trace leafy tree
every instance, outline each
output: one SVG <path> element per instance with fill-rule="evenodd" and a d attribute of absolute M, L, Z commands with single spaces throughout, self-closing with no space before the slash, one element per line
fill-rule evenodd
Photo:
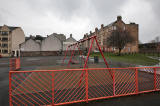
<path fill-rule="evenodd" d="M 111 34 L 107 39 L 107 46 L 113 47 L 117 49 L 118 49 L 119 53 L 118 51 L 118 55 L 121 55 L 121 50 L 129 43 L 135 42 L 134 41 L 134 40 L 132 36 L 131 37 L 130 33 L 125 30 L 120 30 L 116 29 L 118 30 L 113 30 Z"/>

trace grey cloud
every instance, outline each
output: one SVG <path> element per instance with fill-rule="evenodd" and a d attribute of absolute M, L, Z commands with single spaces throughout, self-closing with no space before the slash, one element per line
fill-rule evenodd
<path fill-rule="evenodd" d="M 158 19 L 159 19 L 160 15 L 160 0 L 145 0 L 150 3 L 154 12 Z"/>
<path fill-rule="evenodd" d="M 76 15 L 76 11 L 79 9 L 80 9 L 81 6 L 83 6 L 83 2 L 86 0 L 36 0 L 28 1 L 26 0 L 27 3 L 30 8 L 32 8 L 33 11 L 39 14 L 41 14 L 45 15 L 46 12 L 49 12 L 56 16 L 61 18 L 65 20 L 67 20 L 71 18 L 75 13 Z"/>
<path fill-rule="evenodd" d="M 154 20 L 152 20 L 152 25 L 150 25 L 149 24 L 148 29 L 151 28 L 151 30 L 148 30 L 151 32 L 147 32 L 151 34 L 147 36 L 152 36 L 152 40 L 151 38 L 152 41 L 156 36 L 159 36 L 160 38 L 160 30 L 159 26 L 160 22 L 160 0 L 147 0 L 145 1 L 149 2 L 152 7 L 152 9 L 154 13 L 155 17 L 154 16 Z M 148 15 L 150 15 L 149 12 Z"/>
<path fill-rule="evenodd" d="M 4 24 L 8 22 L 8 20 L 6 19 L 10 18 L 8 17 L 14 15 L 7 10 L 0 7 L 0 24 Z"/>
<path fill-rule="evenodd" d="M 54 7 L 53 8 L 60 12 L 63 16 L 64 13 L 64 16 L 70 15 L 74 14 L 75 11 L 80 8 L 80 6 L 83 4 L 83 0 L 77 0 L 79 1 L 75 0 L 53 0 L 53 2 L 52 0 L 50 5 Z"/>
<path fill-rule="evenodd" d="M 110 1 L 106 0 L 91 0 L 91 2 L 94 6 L 95 7 L 95 11 L 98 17 L 99 16 L 102 20 L 104 16 L 105 17 L 110 17 L 110 16 L 119 14 L 120 16 L 120 9 L 121 5 L 123 5 L 126 0 L 114 0 Z"/>
<path fill-rule="evenodd" d="M 0 13 L 0 23 L 5 22 L 5 21 L 2 15 Z"/>
<path fill-rule="evenodd" d="M 20 25 L 24 27 L 24 31 L 26 31 L 27 35 L 32 32 L 41 34 L 43 28 L 46 32 L 51 30 L 55 31 L 54 29 L 61 29 L 61 27 L 66 27 L 61 31 L 64 32 L 70 32 L 73 31 L 71 28 L 69 31 L 67 27 L 71 27 L 69 23 L 72 23 L 73 27 L 78 27 L 80 26 L 76 26 L 77 18 L 79 19 L 77 20 L 88 20 L 84 22 L 87 22 L 88 26 L 83 26 L 86 28 L 80 28 L 84 30 L 79 30 L 79 32 L 73 32 L 73 34 L 76 33 L 76 34 L 81 33 L 81 34 L 77 35 L 80 38 L 82 38 L 82 33 L 81 32 L 87 33 L 87 31 L 94 30 L 95 27 L 100 27 L 101 24 L 107 25 L 115 20 L 117 15 L 121 15 L 122 13 L 121 9 L 124 5 L 127 6 L 127 2 L 131 0 L 111 0 L 113 1 L 105 0 L 10 0 L 2 0 L 1 4 L 0 5 L 0 24 L 9 24 L 16 25 Z M 140 24 L 140 39 L 142 42 L 144 36 L 151 36 L 152 32 L 156 32 L 154 34 L 160 33 L 159 30 L 159 25 L 155 23 L 160 23 L 159 19 L 160 15 L 159 9 L 160 1 L 158 0 L 142 0 L 149 3 L 152 7 L 153 11 L 155 15 L 154 20 L 151 20 L 151 22 L 146 22 L 147 24 L 143 25 L 142 24 L 146 21 L 142 19 L 146 17 L 139 16 L 139 15 L 135 17 L 136 19 L 136 23 Z M 52 19 L 56 18 L 56 21 L 64 21 L 62 22 L 56 22 L 56 25 L 54 25 L 55 21 L 54 20 L 51 24 L 51 19 L 46 14 L 50 13 Z M 126 16 L 125 19 L 129 19 L 127 18 L 134 19 L 130 16 Z M 149 23 L 153 23 L 151 28 L 150 29 Z M 40 28 L 40 32 L 34 32 L 39 30 Z M 46 22 L 45 26 L 42 25 Z M 145 12 L 149 15 L 150 13 Z M 149 37 L 148 40 L 152 38 L 150 37 Z M 48 28 L 51 27 L 48 31 Z M 144 40 L 147 41 L 147 38 Z M 47 27 L 45 30 L 46 25 Z M 141 26 L 144 26 L 144 28 L 142 27 Z M 140 22 L 143 21 L 142 23 Z M 62 24 L 64 25 L 59 25 Z M 54 28 L 57 27 L 59 28 Z"/>
<path fill-rule="evenodd" d="M 69 21 L 72 16 L 76 15 L 80 17 L 89 17 L 91 20 L 96 21 L 98 21 L 97 20 L 102 22 L 107 21 L 107 17 L 109 19 L 113 18 L 110 16 L 116 15 L 120 13 L 120 9 L 121 5 L 127 0 L 123 0 L 123 3 L 122 0 L 114 0 L 110 1 L 106 0 L 49 0 L 45 2 L 41 0 L 40 1 L 36 0 L 32 0 L 34 1 L 28 1 L 29 6 L 33 9 L 33 11 L 39 12 L 39 14 L 47 11 L 52 13 L 53 14 L 58 16 L 63 19 Z"/>

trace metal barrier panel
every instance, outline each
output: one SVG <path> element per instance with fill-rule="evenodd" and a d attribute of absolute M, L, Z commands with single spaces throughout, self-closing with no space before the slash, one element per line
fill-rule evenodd
<path fill-rule="evenodd" d="M 16 60 L 17 59 L 14 58 L 10 59 L 10 70 L 16 70 Z"/>
<path fill-rule="evenodd" d="M 10 78 L 10 89 L 11 91 L 10 98 L 12 102 L 11 104 L 14 106 L 21 105 L 47 105 L 52 104 L 52 72 L 27 72 L 25 73 L 12 73 Z"/>
<path fill-rule="evenodd" d="M 114 75 L 115 79 L 114 77 L 115 81 L 115 95 L 121 95 L 133 93 L 136 93 L 136 70 L 132 69 L 118 69 L 116 70 L 115 71 L 115 77 Z"/>
<path fill-rule="evenodd" d="M 70 70 L 68 70 L 66 71 L 54 72 L 54 102 L 55 104 L 64 103 L 70 102 L 77 101 L 85 100 L 86 98 L 86 76 L 85 78 L 86 72 L 83 70 L 74 71 Z"/>
<path fill-rule="evenodd" d="M 10 61 L 10 70 L 14 71 L 20 69 L 20 58 L 11 58 Z"/>
<path fill-rule="evenodd" d="M 138 71 L 138 87 L 139 89 L 137 90 L 141 91 L 154 90 L 154 69 L 152 68 L 139 68 Z"/>
<path fill-rule="evenodd" d="M 108 70 L 109 69 L 100 69 L 98 70 L 88 70 L 88 97 L 89 99 L 94 98 L 104 97 L 109 96 L 113 96 L 113 80 Z"/>
<path fill-rule="evenodd" d="M 9 71 L 9 98 L 10 106 L 25 105 L 60 105 L 81 102 L 87 102 L 91 100 L 94 100 L 115 97 L 136 94 L 147 92 L 156 91 L 160 90 L 160 67 L 148 67 L 144 68 L 106 68 L 84 69 L 70 69 L 64 70 L 30 71 Z"/>
<path fill-rule="evenodd" d="M 159 90 L 158 89 L 160 90 L 160 68 L 154 68 L 155 74 L 155 90 Z"/>
<path fill-rule="evenodd" d="M 16 70 L 20 69 L 20 58 L 16 58 Z"/>

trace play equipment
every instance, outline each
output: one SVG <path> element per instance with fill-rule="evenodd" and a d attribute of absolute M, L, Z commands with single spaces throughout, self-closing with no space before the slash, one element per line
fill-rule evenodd
<path fill-rule="evenodd" d="M 66 62 L 68 64 L 68 68 L 72 62 L 72 64 L 74 63 L 78 63 L 76 58 L 75 58 L 76 56 L 75 51 L 77 51 L 79 55 L 80 57 L 81 55 L 81 59 L 84 63 L 83 68 L 87 68 L 87 65 L 90 53 L 92 52 L 90 51 L 98 51 L 99 49 L 100 54 L 101 54 L 107 68 L 109 68 L 109 66 L 104 56 L 100 46 L 97 40 L 96 36 L 92 36 L 86 39 L 81 40 L 75 43 L 68 46 L 66 51 L 65 54 L 64 59 L 63 57 L 62 65 L 63 65 L 65 64 L 65 61 L 68 53 L 69 58 L 68 62 Z M 90 44 L 87 44 L 91 46 L 88 46 L 88 54 L 87 52 L 87 56 L 85 59 L 85 57 L 82 52 L 82 51 L 84 52 L 84 50 L 87 49 L 87 48 L 86 48 L 83 46 L 87 43 L 88 43 Z M 83 49 L 80 49 L 81 48 Z"/>

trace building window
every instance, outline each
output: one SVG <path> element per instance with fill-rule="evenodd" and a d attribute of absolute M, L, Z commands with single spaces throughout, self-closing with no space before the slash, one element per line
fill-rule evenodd
<path fill-rule="evenodd" d="M 8 35 L 8 32 L 6 31 L 2 31 L 1 34 L 4 35 Z"/>
<path fill-rule="evenodd" d="M 123 30 L 126 30 L 126 27 L 124 25 Z"/>
<path fill-rule="evenodd" d="M 2 47 L 8 47 L 8 44 L 2 44 Z"/>
<path fill-rule="evenodd" d="M 113 47 L 112 50 L 113 51 L 117 50 Z"/>
<path fill-rule="evenodd" d="M 108 29 L 106 29 L 106 32 L 108 32 Z"/>
<path fill-rule="evenodd" d="M 115 26 L 113 26 L 113 30 L 116 30 L 118 28 Z"/>
<path fill-rule="evenodd" d="M 128 48 L 128 52 L 131 52 L 131 48 L 129 46 Z"/>
<path fill-rule="evenodd" d="M 8 50 L 2 50 L 2 53 L 7 54 L 8 52 Z"/>
<path fill-rule="evenodd" d="M 2 38 L 2 41 L 8 41 L 8 38 Z"/>

